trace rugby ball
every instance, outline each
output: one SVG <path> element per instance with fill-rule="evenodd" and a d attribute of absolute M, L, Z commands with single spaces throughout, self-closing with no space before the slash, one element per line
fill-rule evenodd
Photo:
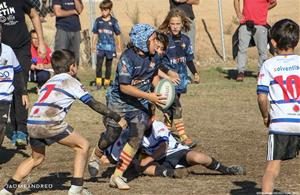
<path fill-rule="evenodd" d="M 162 110 L 166 110 L 167 109 L 173 104 L 175 97 L 175 88 L 172 82 L 166 79 L 161 79 L 156 87 L 155 86 L 154 92 L 160 94 L 166 98 L 165 102 L 166 104 L 160 107 Z"/>

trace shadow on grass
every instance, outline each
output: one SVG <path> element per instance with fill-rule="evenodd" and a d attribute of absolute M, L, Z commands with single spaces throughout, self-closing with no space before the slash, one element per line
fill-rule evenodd
<path fill-rule="evenodd" d="M 29 155 L 23 151 L 18 149 L 9 149 L 5 147 L 2 147 L 1 145 L 0 150 L 0 165 L 4 164 L 11 160 L 16 154 L 21 154 L 22 156 L 23 157 L 27 157 L 25 158 L 29 157 Z"/>
<path fill-rule="evenodd" d="M 67 191 L 70 187 L 69 183 L 67 186 L 66 183 L 67 183 L 71 180 L 72 176 L 70 172 L 57 172 L 55 173 L 50 173 L 48 176 L 42 177 L 37 181 L 33 183 L 30 183 L 22 182 L 23 185 L 23 183 L 27 185 L 28 185 L 29 188 L 28 191 L 22 192 L 18 194 L 25 195 L 39 192 L 39 194 L 46 191 Z"/>
<path fill-rule="evenodd" d="M 236 189 L 232 189 L 230 192 L 231 195 L 256 195 L 261 194 L 261 188 L 259 188 L 257 187 L 257 183 L 252 181 L 246 180 L 244 181 L 235 181 L 232 183 L 239 187 Z M 276 190 L 275 188 L 274 192 L 277 194 L 284 195 L 288 195 L 288 193 L 282 192 L 280 190 Z"/>
<path fill-rule="evenodd" d="M 103 179 L 109 179 L 114 172 L 115 168 L 115 166 L 111 166 L 109 167 L 108 167 L 102 172 L 100 176 L 96 177 L 94 177 L 90 178 L 84 181 L 88 182 L 92 182 L 103 183 L 107 182 L 107 180 L 104 181 Z M 139 177 L 140 175 L 133 166 L 130 166 L 126 172 L 125 172 L 123 176 L 127 179 L 127 182 L 129 182 Z"/>
<path fill-rule="evenodd" d="M 226 78 L 230 80 L 232 80 L 230 79 L 236 80 L 238 73 L 236 69 L 226 69 L 219 67 L 215 70 L 218 70 L 216 71 L 225 75 L 224 78 Z M 244 73 L 245 77 L 248 77 L 257 78 L 257 73 L 255 73 L 252 71 L 245 71 Z"/>

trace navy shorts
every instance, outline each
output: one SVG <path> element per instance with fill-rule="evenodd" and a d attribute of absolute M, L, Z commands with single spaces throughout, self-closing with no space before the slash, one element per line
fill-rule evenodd
<path fill-rule="evenodd" d="M 268 144 L 267 155 L 267 161 L 276 160 L 287 160 L 295 158 L 299 153 L 300 149 L 300 136 L 298 135 L 285 135 L 273 134 L 269 134 Z"/>
<path fill-rule="evenodd" d="M 68 125 L 68 127 L 62 132 L 57 135 L 56 135 L 52 137 L 42 139 L 36 138 L 30 138 L 30 142 L 29 140 L 31 146 L 37 148 L 41 148 L 46 146 L 50 146 L 52 144 L 56 142 L 58 142 L 63 139 L 70 135 L 73 131 L 73 129 L 72 127 Z"/>
<path fill-rule="evenodd" d="M 178 151 L 171 154 L 167 156 L 166 156 L 158 161 L 159 164 L 164 166 L 165 167 L 172 169 L 179 168 L 178 166 L 188 167 L 190 166 L 186 160 L 187 153 L 191 150 L 188 149 L 185 149 Z"/>
<path fill-rule="evenodd" d="M 97 56 L 100 57 L 106 57 L 108 59 L 114 59 L 112 58 L 116 57 L 116 53 L 114 51 L 110 51 L 98 50 L 97 52 Z"/>

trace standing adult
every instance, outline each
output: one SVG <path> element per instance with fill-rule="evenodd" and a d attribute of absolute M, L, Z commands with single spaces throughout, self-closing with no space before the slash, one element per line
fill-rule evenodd
<path fill-rule="evenodd" d="M 74 52 L 77 65 L 79 65 L 79 61 L 80 57 L 79 53 L 80 47 L 80 32 L 81 28 L 79 16 L 84 8 L 81 0 L 54 0 L 52 1 L 54 12 L 56 16 L 56 27 L 57 29 L 55 37 L 55 50 L 60 49 L 67 49 L 73 52 Z"/>
<path fill-rule="evenodd" d="M 193 47 L 193 50 L 196 51 L 195 49 L 196 33 L 195 16 L 194 12 L 193 11 L 193 5 L 198 5 L 200 1 L 201 0 L 169 0 L 170 4 L 170 10 L 174 8 L 177 8 L 182 10 L 190 20 L 191 22 L 191 26 L 190 31 L 188 31 L 187 35 L 190 39 Z"/>
<path fill-rule="evenodd" d="M 2 38 L 3 42 L 11 47 L 15 53 L 17 58 L 23 69 L 23 72 L 26 85 L 27 87 L 28 74 L 31 64 L 30 37 L 25 20 L 25 14 L 28 15 L 37 33 L 39 41 L 38 50 L 40 55 L 44 56 L 46 52 L 43 36 L 42 28 L 39 16 L 32 4 L 30 0 L 0 0 L 0 22 L 3 23 L 3 29 Z M 26 124 L 28 115 L 28 111 L 22 102 L 22 94 L 18 91 L 14 91 L 13 95 L 13 99 L 11 107 L 11 123 L 13 130 L 13 137 L 12 141 L 18 146 L 27 146 L 27 128 Z M 14 82 L 18 82 L 16 79 Z"/>
<path fill-rule="evenodd" d="M 253 36 L 256 46 L 258 50 L 259 58 L 258 68 L 259 70 L 263 63 L 267 59 L 267 55 L 268 49 L 267 50 L 268 38 L 268 30 L 266 26 L 267 22 L 268 10 L 274 8 L 277 4 L 276 0 L 243 0 L 243 10 L 241 13 L 240 6 L 240 0 L 234 0 L 234 6 L 236 13 L 241 25 L 239 29 L 239 42 L 237 60 L 237 65 L 238 75 L 236 80 L 240 82 L 244 81 L 244 73 L 247 60 L 247 49 L 250 41 Z"/>

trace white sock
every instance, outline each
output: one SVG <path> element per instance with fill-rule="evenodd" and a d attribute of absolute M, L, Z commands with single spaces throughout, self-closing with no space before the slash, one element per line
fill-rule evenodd
<path fill-rule="evenodd" d="M 71 185 L 71 186 L 69 190 L 71 192 L 76 193 L 80 192 L 83 188 L 83 186 L 81 186 Z"/>

